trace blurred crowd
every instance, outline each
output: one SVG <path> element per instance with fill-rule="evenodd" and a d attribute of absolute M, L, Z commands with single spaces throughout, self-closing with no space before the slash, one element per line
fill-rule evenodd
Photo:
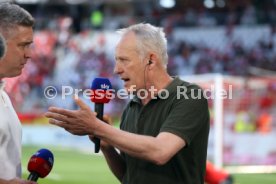
<path fill-rule="evenodd" d="M 20 83 L 9 89 L 18 90 L 10 95 L 22 94 L 22 97 L 15 96 L 14 99 L 23 102 L 23 97 L 30 100 L 24 100 L 24 107 L 18 106 L 22 112 L 28 112 L 43 111 L 50 105 L 63 105 L 68 108 L 75 108 L 71 99 L 66 103 L 59 98 L 52 100 L 46 100 L 44 95 L 44 89 L 48 86 L 53 86 L 57 88 L 59 94 L 61 94 L 61 86 L 71 86 L 75 89 L 90 89 L 91 81 L 96 77 L 106 77 L 110 79 L 114 89 L 122 89 L 122 82 L 117 76 L 113 74 L 114 60 L 114 47 L 116 39 L 111 40 L 110 35 L 119 36 L 114 33 L 107 34 L 100 32 L 94 32 L 88 31 L 77 34 L 72 34 L 61 24 L 59 32 L 55 32 L 48 30 L 39 31 L 35 33 L 33 56 L 31 60 L 28 64 L 23 74 L 19 79 Z M 220 50 L 200 43 L 192 43 L 178 40 L 168 37 L 169 51 L 169 59 L 168 70 L 171 75 L 188 75 L 212 73 L 219 73 L 227 75 L 249 77 L 255 75 L 254 69 L 260 69 L 265 75 L 276 71 L 276 63 L 275 36 L 275 32 L 271 31 L 270 39 L 266 40 L 259 40 L 253 47 L 249 48 L 245 47 L 242 42 L 230 41 L 226 44 L 226 48 Z M 116 98 L 114 103 L 117 107 L 110 111 L 119 111 L 126 102 Z M 23 104 L 19 102 L 16 104 Z"/>
<path fill-rule="evenodd" d="M 112 13 L 108 13 L 106 9 L 102 7 L 98 8 L 103 11 L 104 15 L 113 15 L 118 24 L 108 23 L 108 16 L 106 16 L 102 24 L 93 25 L 90 18 L 85 18 L 85 11 L 82 14 L 78 13 L 80 6 L 69 7 L 70 17 L 64 14 L 56 15 L 46 11 L 42 11 L 42 7 L 29 8 L 32 13 L 37 17 L 37 29 L 34 40 L 33 56 L 31 60 L 27 65 L 21 77 L 9 81 L 7 87 L 13 101 L 16 101 L 16 107 L 19 112 L 40 114 L 46 110 L 49 105 L 54 105 L 63 106 L 67 108 L 75 108 L 74 104 L 71 98 L 62 99 L 61 92 L 63 86 L 71 86 L 75 89 L 90 89 L 91 81 L 96 77 L 106 77 L 110 79 L 114 89 L 122 89 L 122 83 L 117 76 L 113 75 L 114 59 L 114 47 L 116 40 L 116 35 L 113 29 L 110 34 L 110 28 L 118 28 L 124 25 L 139 22 L 142 17 L 145 22 L 149 18 L 148 22 L 163 26 L 167 34 L 169 58 L 168 70 L 171 75 L 189 75 L 211 73 L 219 73 L 227 75 L 241 76 L 245 77 L 276 74 L 276 31 L 274 21 L 276 12 L 274 6 L 269 6 L 265 3 L 261 7 L 253 6 L 249 1 L 245 1 L 238 6 L 235 2 L 232 6 L 228 4 L 228 11 L 223 13 L 224 16 L 217 12 L 210 12 L 206 8 L 200 7 L 187 9 L 183 12 L 177 11 L 171 12 L 158 9 L 150 6 L 143 9 L 139 8 L 135 9 L 135 16 L 131 16 L 126 12 L 128 20 L 118 17 L 119 13 L 112 9 Z M 182 27 L 184 29 L 188 26 L 195 26 L 191 29 L 195 30 L 202 26 L 214 26 L 214 30 L 219 25 L 223 25 L 225 39 L 226 41 L 225 46 L 220 49 L 198 42 L 192 42 L 181 39 L 174 36 L 176 28 Z M 263 23 L 269 23 L 270 32 L 265 37 L 261 37 L 250 47 L 245 46 L 242 40 L 231 39 L 236 26 L 247 25 L 253 25 L 258 26 Z M 120 113 L 126 101 L 115 98 L 107 108 L 106 111 L 116 115 Z M 48 86 L 54 86 L 57 90 L 57 97 L 50 99 L 45 99 L 44 89 Z M 249 37 L 244 39 L 249 39 L 255 36 L 248 33 Z M 207 30 L 206 37 L 209 36 Z M 124 20 L 123 23 L 119 20 Z"/>
<path fill-rule="evenodd" d="M 170 59 L 169 70 L 172 74 L 181 75 L 203 74 L 206 73 L 220 73 L 228 75 L 251 76 L 255 74 L 254 72 L 256 68 L 261 70 L 263 69 L 268 71 L 276 71 L 276 49 L 275 45 L 276 41 L 276 35 L 275 28 L 271 28 L 271 32 L 267 39 L 263 38 L 259 38 L 259 41 L 254 44 L 251 48 L 246 47 L 242 41 L 243 40 L 231 40 L 231 34 L 227 35 L 227 30 L 225 30 L 226 34 L 227 40 L 226 46 L 220 45 L 224 49 L 219 49 L 211 47 L 202 43 L 190 43 L 183 41 L 178 42 L 174 40 L 170 43 L 172 47 L 170 51 L 171 61 Z M 248 38 L 253 37 L 251 34 Z M 208 34 L 205 35 L 208 37 Z"/>
<path fill-rule="evenodd" d="M 173 29 L 179 27 L 203 27 L 239 25 L 246 25 L 267 24 L 276 25 L 276 5 L 275 1 L 269 0 L 265 0 L 261 1 L 257 0 L 197 0 L 193 1 L 179 0 L 175 0 L 175 6 L 171 8 L 166 8 L 161 6 L 158 0 L 142 1 L 135 0 L 131 1 L 119 1 L 113 2 L 107 1 L 91 2 L 84 4 L 64 4 L 57 3 L 32 5 L 23 5 L 27 9 L 35 16 L 38 22 L 36 26 L 37 29 L 43 29 L 47 28 L 54 29 L 58 27 L 60 17 L 71 16 L 73 25 L 71 28 L 74 32 L 80 32 L 89 29 L 114 30 L 138 22 L 149 22 L 155 25 L 165 27 L 169 29 Z"/>

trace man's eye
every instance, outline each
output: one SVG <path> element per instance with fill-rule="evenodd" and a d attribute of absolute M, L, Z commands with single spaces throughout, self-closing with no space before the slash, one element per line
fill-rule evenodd
<path fill-rule="evenodd" d="M 129 60 L 125 59 L 121 61 L 123 62 L 121 63 L 125 63 L 124 64 L 129 62 Z"/>
<path fill-rule="evenodd" d="M 30 47 L 30 44 L 25 44 L 27 45 L 20 45 L 20 48 L 25 49 Z"/>
<path fill-rule="evenodd" d="M 31 46 L 31 44 L 28 44 L 23 47 L 25 48 L 30 48 Z"/>

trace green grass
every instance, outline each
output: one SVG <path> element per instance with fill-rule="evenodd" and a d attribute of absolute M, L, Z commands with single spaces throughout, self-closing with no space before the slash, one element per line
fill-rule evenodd
<path fill-rule="evenodd" d="M 119 184 L 118 180 L 113 176 L 106 163 L 103 156 L 92 154 L 83 153 L 78 151 L 69 149 L 53 148 L 48 148 L 52 151 L 54 155 L 54 166 L 51 172 L 47 177 L 43 179 L 39 179 L 39 184 Z M 234 174 L 235 184 L 276 184 L 276 174 Z M 23 147 L 23 158 L 22 162 L 23 168 L 26 168 L 30 157 L 40 148 L 36 147 Z M 23 178 L 27 178 L 28 175 L 28 171 L 23 171 Z"/>
<path fill-rule="evenodd" d="M 234 174 L 235 184 L 276 184 L 276 174 L 236 174 L 235 176 Z"/>
<path fill-rule="evenodd" d="M 45 178 L 39 178 L 39 184 L 56 184 L 54 183 L 63 184 L 119 184 L 118 180 L 113 176 L 106 163 L 103 156 L 92 154 L 86 154 L 73 150 L 69 150 L 54 148 L 48 148 L 53 152 L 54 156 L 54 165 L 52 170 L 50 174 Z M 35 153 L 39 148 L 35 147 L 24 147 L 22 157 L 23 155 L 22 164 L 22 168 L 27 168 L 27 164 L 31 155 Z M 29 172 L 27 171 L 23 171 L 23 178 L 27 179 Z"/>

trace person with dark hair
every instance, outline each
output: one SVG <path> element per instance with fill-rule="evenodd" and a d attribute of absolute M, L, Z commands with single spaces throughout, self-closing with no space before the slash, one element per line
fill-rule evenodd
<path fill-rule="evenodd" d="M 115 64 L 114 73 L 118 74 L 124 83 L 124 88 L 130 93 L 134 94 L 134 98 L 129 102 L 122 115 L 121 120 L 120 130 L 109 125 L 96 118 L 96 116 L 82 100 L 76 98 L 76 102 L 80 109 L 78 110 L 70 110 L 54 107 L 50 107 L 48 112 L 44 115 L 50 119 L 50 123 L 61 127 L 73 134 L 80 135 L 89 135 L 98 137 L 102 140 L 101 149 L 111 170 L 121 183 L 126 184 L 150 184 L 154 183 L 163 184 L 203 184 L 205 175 L 207 148 L 209 129 L 209 115 L 207 99 L 203 97 L 203 90 L 196 85 L 186 82 L 177 77 L 171 77 L 167 71 L 168 58 L 167 51 L 167 41 L 162 28 L 156 27 L 150 24 L 141 23 L 133 25 L 127 28 L 120 30 L 122 37 L 116 47 L 115 54 Z M 182 94 L 178 93 L 180 88 L 182 89 Z M 116 152 L 120 149 L 120 153 Z"/>
<path fill-rule="evenodd" d="M 34 19 L 26 10 L 15 4 L 5 2 L 7 3 L 0 3 L 0 34 L 2 34 L 6 43 L 6 51 L 4 55 L 0 60 L 0 184 L 34 184 L 34 182 L 21 179 L 21 124 L 8 96 L 4 90 L 4 85 L 3 78 L 11 77 L 15 77 L 21 74 L 22 70 L 27 62 L 31 55 L 31 51 L 30 46 L 33 41 L 33 33 Z"/>

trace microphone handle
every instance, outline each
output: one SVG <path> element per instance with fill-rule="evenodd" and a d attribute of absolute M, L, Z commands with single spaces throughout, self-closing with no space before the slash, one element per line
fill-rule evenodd
<path fill-rule="evenodd" d="M 103 120 L 104 104 L 100 103 L 95 103 L 95 111 L 97 114 L 97 116 L 96 117 L 101 120 Z M 95 144 L 95 153 L 98 153 L 100 149 L 100 139 L 96 137 L 95 138 L 94 142 Z"/>
<path fill-rule="evenodd" d="M 31 181 L 35 181 L 36 182 L 38 180 L 39 176 L 36 172 L 31 172 L 29 175 L 27 180 Z"/>

